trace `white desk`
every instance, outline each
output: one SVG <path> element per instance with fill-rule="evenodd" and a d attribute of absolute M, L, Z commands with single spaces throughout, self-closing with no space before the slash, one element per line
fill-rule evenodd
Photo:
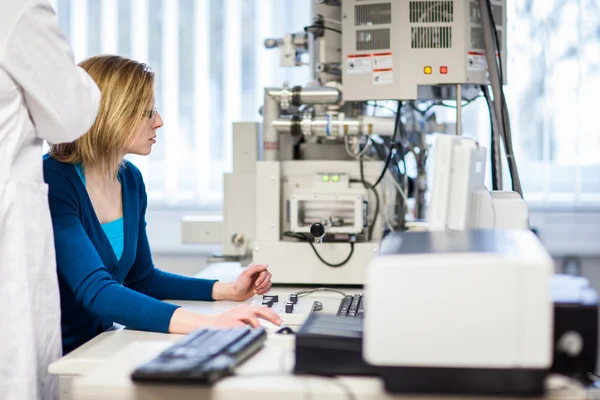
<path fill-rule="evenodd" d="M 120 352 L 135 341 L 139 348 L 141 342 L 160 342 L 165 346 L 181 339 L 182 335 L 155 333 L 130 330 L 120 328 L 115 330 L 104 332 L 64 357 L 50 365 L 49 372 L 59 377 L 60 400 L 70 400 L 74 398 L 71 394 L 72 385 L 75 380 L 85 375 L 114 356 L 119 356 Z M 239 263 L 221 263 L 212 265 L 197 275 L 198 278 L 217 279 L 224 281 L 234 281 L 242 270 Z M 184 301 L 172 302 L 202 314 L 213 314 L 225 311 L 241 303 L 230 301 L 208 302 Z M 329 292 L 321 292 L 310 295 L 310 299 L 323 302 L 323 312 L 335 313 L 342 297 L 338 294 Z M 282 296 L 305 289 L 285 287 L 287 288 L 273 288 L 270 293 Z M 354 294 L 352 290 L 343 290 L 347 293 Z"/>
<path fill-rule="evenodd" d="M 224 379 L 210 389 L 190 386 L 174 386 L 134 385 L 128 377 L 134 368 L 157 355 L 182 336 L 119 329 L 103 333 L 73 352 L 50 366 L 50 373 L 59 375 L 59 385 L 61 392 L 61 400 L 77 400 L 114 399 L 125 400 L 192 399 L 245 400 L 258 399 L 262 400 L 277 399 L 349 399 L 339 380 L 350 390 L 355 399 L 384 399 L 395 398 L 428 400 L 433 399 L 449 399 L 449 397 L 432 397 L 414 396 L 392 397 L 385 394 L 381 381 L 377 378 L 355 377 L 332 379 L 313 377 L 297 377 L 290 374 L 294 361 L 294 336 L 270 334 L 263 349 L 251 358 L 238 369 L 239 376 Z M 555 376 L 548 383 L 552 388 L 545 398 L 571 400 L 586 399 L 586 392 L 575 384 Z M 225 281 L 234 279 L 242 269 L 234 264 L 215 264 L 198 276 L 208 278 L 220 278 Z M 177 302 L 185 306 L 204 313 L 219 312 L 237 304 L 233 302 Z M 336 312 L 341 296 L 334 293 L 323 292 L 310 296 L 323 303 L 324 312 Z M 293 288 L 275 288 L 273 294 L 286 295 L 297 290 Z"/>

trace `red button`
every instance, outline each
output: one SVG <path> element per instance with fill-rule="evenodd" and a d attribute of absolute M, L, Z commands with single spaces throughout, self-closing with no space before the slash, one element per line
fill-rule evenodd
<path fill-rule="evenodd" d="M 441 66 L 440 69 L 440 73 L 443 74 L 447 74 L 448 72 L 448 67 L 446 66 Z"/>

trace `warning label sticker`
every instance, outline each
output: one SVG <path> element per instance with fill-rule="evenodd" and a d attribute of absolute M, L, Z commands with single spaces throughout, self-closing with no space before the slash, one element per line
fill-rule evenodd
<path fill-rule="evenodd" d="M 370 73 L 372 70 L 372 62 L 370 54 L 357 54 L 353 55 L 347 55 L 347 62 L 346 64 L 348 74 L 353 74 Z"/>
<path fill-rule="evenodd" d="M 376 85 L 383 85 L 392 84 L 393 82 L 393 71 L 390 67 L 385 69 L 374 69 L 373 72 L 373 84 Z"/>
<path fill-rule="evenodd" d="M 393 68 L 393 60 L 391 51 L 386 53 L 377 53 L 373 54 L 373 69 L 384 69 Z"/>
<path fill-rule="evenodd" d="M 487 63 L 485 53 L 481 52 L 468 52 L 467 61 L 467 69 L 470 71 L 487 71 Z"/>

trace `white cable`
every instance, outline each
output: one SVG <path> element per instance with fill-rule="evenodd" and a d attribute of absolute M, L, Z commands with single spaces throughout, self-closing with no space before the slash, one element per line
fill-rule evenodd
<path fill-rule="evenodd" d="M 341 295 L 346 298 L 347 294 L 341 291 L 334 289 L 323 287 L 322 288 L 318 288 L 310 290 L 297 292 L 295 293 L 300 297 L 304 297 L 313 293 L 318 292 L 326 291 L 327 292 L 333 292 Z"/>
<path fill-rule="evenodd" d="M 388 229 L 392 232 L 396 231 L 395 230 L 392 223 L 388 217 L 387 213 L 384 211 L 386 207 L 381 207 L 380 213 Z"/>
<path fill-rule="evenodd" d="M 406 210 L 406 208 L 408 203 L 408 199 L 404 191 L 396 180 L 392 177 L 389 177 L 392 179 L 389 179 L 389 180 L 398 191 L 402 197 L 404 201 L 404 206 Z M 388 173 L 389 175 L 389 170 Z"/>
<path fill-rule="evenodd" d="M 370 137 L 370 135 L 367 135 L 367 140 L 364 148 L 358 152 L 356 153 L 351 150 L 349 146 L 349 135 L 345 135 L 344 137 L 345 147 L 346 151 L 349 156 L 357 159 L 364 155 L 369 148 L 371 142 Z"/>

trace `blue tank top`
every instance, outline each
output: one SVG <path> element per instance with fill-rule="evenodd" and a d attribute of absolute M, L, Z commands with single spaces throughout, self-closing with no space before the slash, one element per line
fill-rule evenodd
<path fill-rule="evenodd" d="M 101 225 L 105 234 L 107 237 L 116 256 L 117 260 L 120 260 L 123 252 L 124 244 L 124 230 L 123 217 L 122 217 L 113 221 L 102 224 Z M 79 164 L 74 164 L 76 170 L 82 181 L 85 187 L 86 181 L 82 166 Z"/>

